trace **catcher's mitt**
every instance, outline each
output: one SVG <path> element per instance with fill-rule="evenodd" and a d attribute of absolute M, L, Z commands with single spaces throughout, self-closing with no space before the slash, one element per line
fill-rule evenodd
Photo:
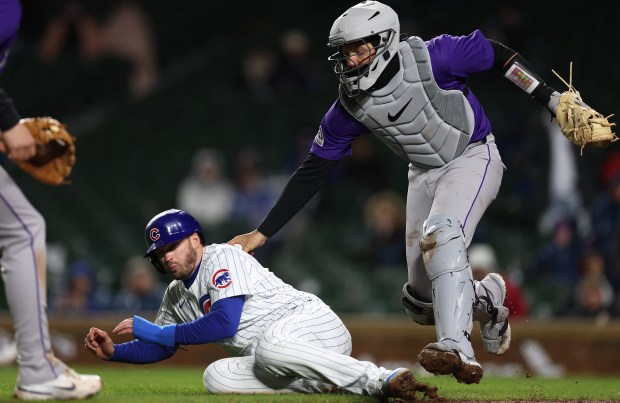
<path fill-rule="evenodd" d="M 612 127 L 616 125 L 607 121 L 613 114 L 606 117 L 601 114 L 583 102 L 579 93 L 572 85 L 572 64 L 571 62 L 569 84 L 564 80 L 554 71 L 553 72 L 568 86 L 568 90 L 562 93 L 559 97 L 559 103 L 556 112 L 556 118 L 562 133 L 573 143 L 581 147 L 581 154 L 586 145 L 591 144 L 598 147 L 607 147 L 610 143 L 618 140 L 616 134 L 612 132 Z"/>
<path fill-rule="evenodd" d="M 26 125 L 32 134 L 36 144 L 36 154 L 28 160 L 17 162 L 17 165 L 36 179 L 48 185 L 58 185 L 70 183 L 66 180 L 70 174 L 75 163 L 75 138 L 67 132 L 64 124 L 50 117 L 36 117 L 21 119 L 20 122 Z"/>

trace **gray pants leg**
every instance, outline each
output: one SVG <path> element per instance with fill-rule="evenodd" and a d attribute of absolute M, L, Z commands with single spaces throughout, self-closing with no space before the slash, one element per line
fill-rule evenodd
<path fill-rule="evenodd" d="M 419 244 L 426 219 L 434 215 L 445 214 L 456 218 L 463 225 L 466 247 L 470 244 L 477 225 L 486 210 L 498 193 L 505 167 L 502 162 L 493 136 L 489 135 L 487 143 L 467 147 L 461 156 L 442 167 L 428 170 L 410 166 L 408 177 L 406 245 L 407 249 L 408 283 L 413 297 L 425 302 L 431 302 L 431 282 L 428 277 Z"/>
<path fill-rule="evenodd" d="M 51 348 L 47 314 L 46 289 L 45 222 L 42 216 L 28 201 L 17 185 L 4 169 L 0 166 L 0 225 L 1 271 L 8 304 L 13 323 L 17 345 L 19 374 L 17 381 L 19 385 L 38 383 L 53 379 L 65 371 L 66 365 L 54 357 Z"/>

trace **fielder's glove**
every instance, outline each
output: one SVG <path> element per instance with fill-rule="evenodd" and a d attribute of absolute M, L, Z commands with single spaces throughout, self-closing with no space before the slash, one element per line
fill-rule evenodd
<path fill-rule="evenodd" d="M 21 119 L 20 122 L 26 125 L 32 134 L 36 145 L 36 152 L 34 156 L 25 161 L 18 161 L 17 165 L 33 177 L 43 183 L 50 185 L 58 185 L 70 183 L 67 178 L 70 174 L 75 163 L 75 138 L 66 131 L 66 126 L 62 123 L 50 117 L 36 117 Z"/>
<path fill-rule="evenodd" d="M 568 90 L 561 94 L 555 93 L 554 96 L 559 97 L 556 111 L 555 113 L 557 121 L 562 133 L 572 142 L 581 148 L 581 154 L 585 146 L 591 144 L 598 147 L 606 147 L 618 140 L 618 136 L 612 132 L 612 127 L 616 125 L 607 121 L 613 114 L 606 117 L 601 114 L 583 102 L 579 93 L 572 85 L 572 63 L 571 65 L 571 72 L 570 83 L 566 83 L 554 70 L 553 72 L 568 86 Z"/>

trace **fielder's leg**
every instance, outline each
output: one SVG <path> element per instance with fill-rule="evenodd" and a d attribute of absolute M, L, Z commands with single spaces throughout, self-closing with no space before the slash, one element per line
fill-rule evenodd
<path fill-rule="evenodd" d="M 18 363 L 19 371 L 17 385 L 32 384 L 48 381 L 57 377 L 65 372 L 67 366 L 54 357 L 52 352 L 47 318 L 45 248 L 45 223 L 43 218 L 28 201 L 12 179 L 4 170 L 0 168 L 0 240 L 2 249 L 1 270 L 8 304 L 15 330 L 18 353 Z"/>
<path fill-rule="evenodd" d="M 450 215 L 440 214 L 428 218 L 424 224 L 420 246 L 422 250 L 427 272 L 432 284 L 432 291 L 437 341 L 426 346 L 419 355 L 420 363 L 427 371 L 437 374 L 453 374 L 456 379 L 465 383 L 479 383 L 483 373 L 482 368 L 475 358 L 473 349 L 470 341 L 475 295 L 471 269 L 468 262 L 464 237 L 459 221 Z"/>
<path fill-rule="evenodd" d="M 414 322 L 423 325 L 435 325 L 431 291 L 431 283 L 427 275 L 420 248 L 420 242 L 424 221 L 429 215 L 433 200 L 429 191 L 427 182 L 436 182 L 435 178 L 430 177 L 430 171 L 410 165 L 408 176 L 409 184 L 407 198 L 406 243 L 406 253 L 408 273 L 408 281 L 404 286 L 402 293 L 402 303 L 407 313 Z"/>

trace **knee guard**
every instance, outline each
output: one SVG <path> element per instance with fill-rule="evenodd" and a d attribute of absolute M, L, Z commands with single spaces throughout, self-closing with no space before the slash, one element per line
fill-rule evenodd
<path fill-rule="evenodd" d="M 470 333 L 473 325 L 472 318 L 475 295 L 471 270 L 468 262 L 464 236 L 459 221 L 454 217 L 444 214 L 439 214 L 428 218 L 423 225 L 423 232 L 420 244 L 427 273 L 432 282 L 432 294 L 437 335 L 439 340 L 449 338 L 462 345 L 463 352 L 469 356 L 473 356 L 473 350 L 469 341 Z"/>
<path fill-rule="evenodd" d="M 423 232 L 420 242 L 420 248 L 422 252 L 426 271 L 431 281 L 444 274 L 452 272 L 459 272 L 469 268 L 467 255 L 463 233 L 459 221 L 455 218 L 446 214 L 441 214 L 430 217 L 423 223 Z"/>
<path fill-rule="evenodd" d="M 421 325 L 435 325 L 435 320 L 434 315 L 433 304 L 420 301 L 413 297 L 409 283 L 404 284 L 403 292 L 402 303 L 407 313 L 413 321 Z"/>

